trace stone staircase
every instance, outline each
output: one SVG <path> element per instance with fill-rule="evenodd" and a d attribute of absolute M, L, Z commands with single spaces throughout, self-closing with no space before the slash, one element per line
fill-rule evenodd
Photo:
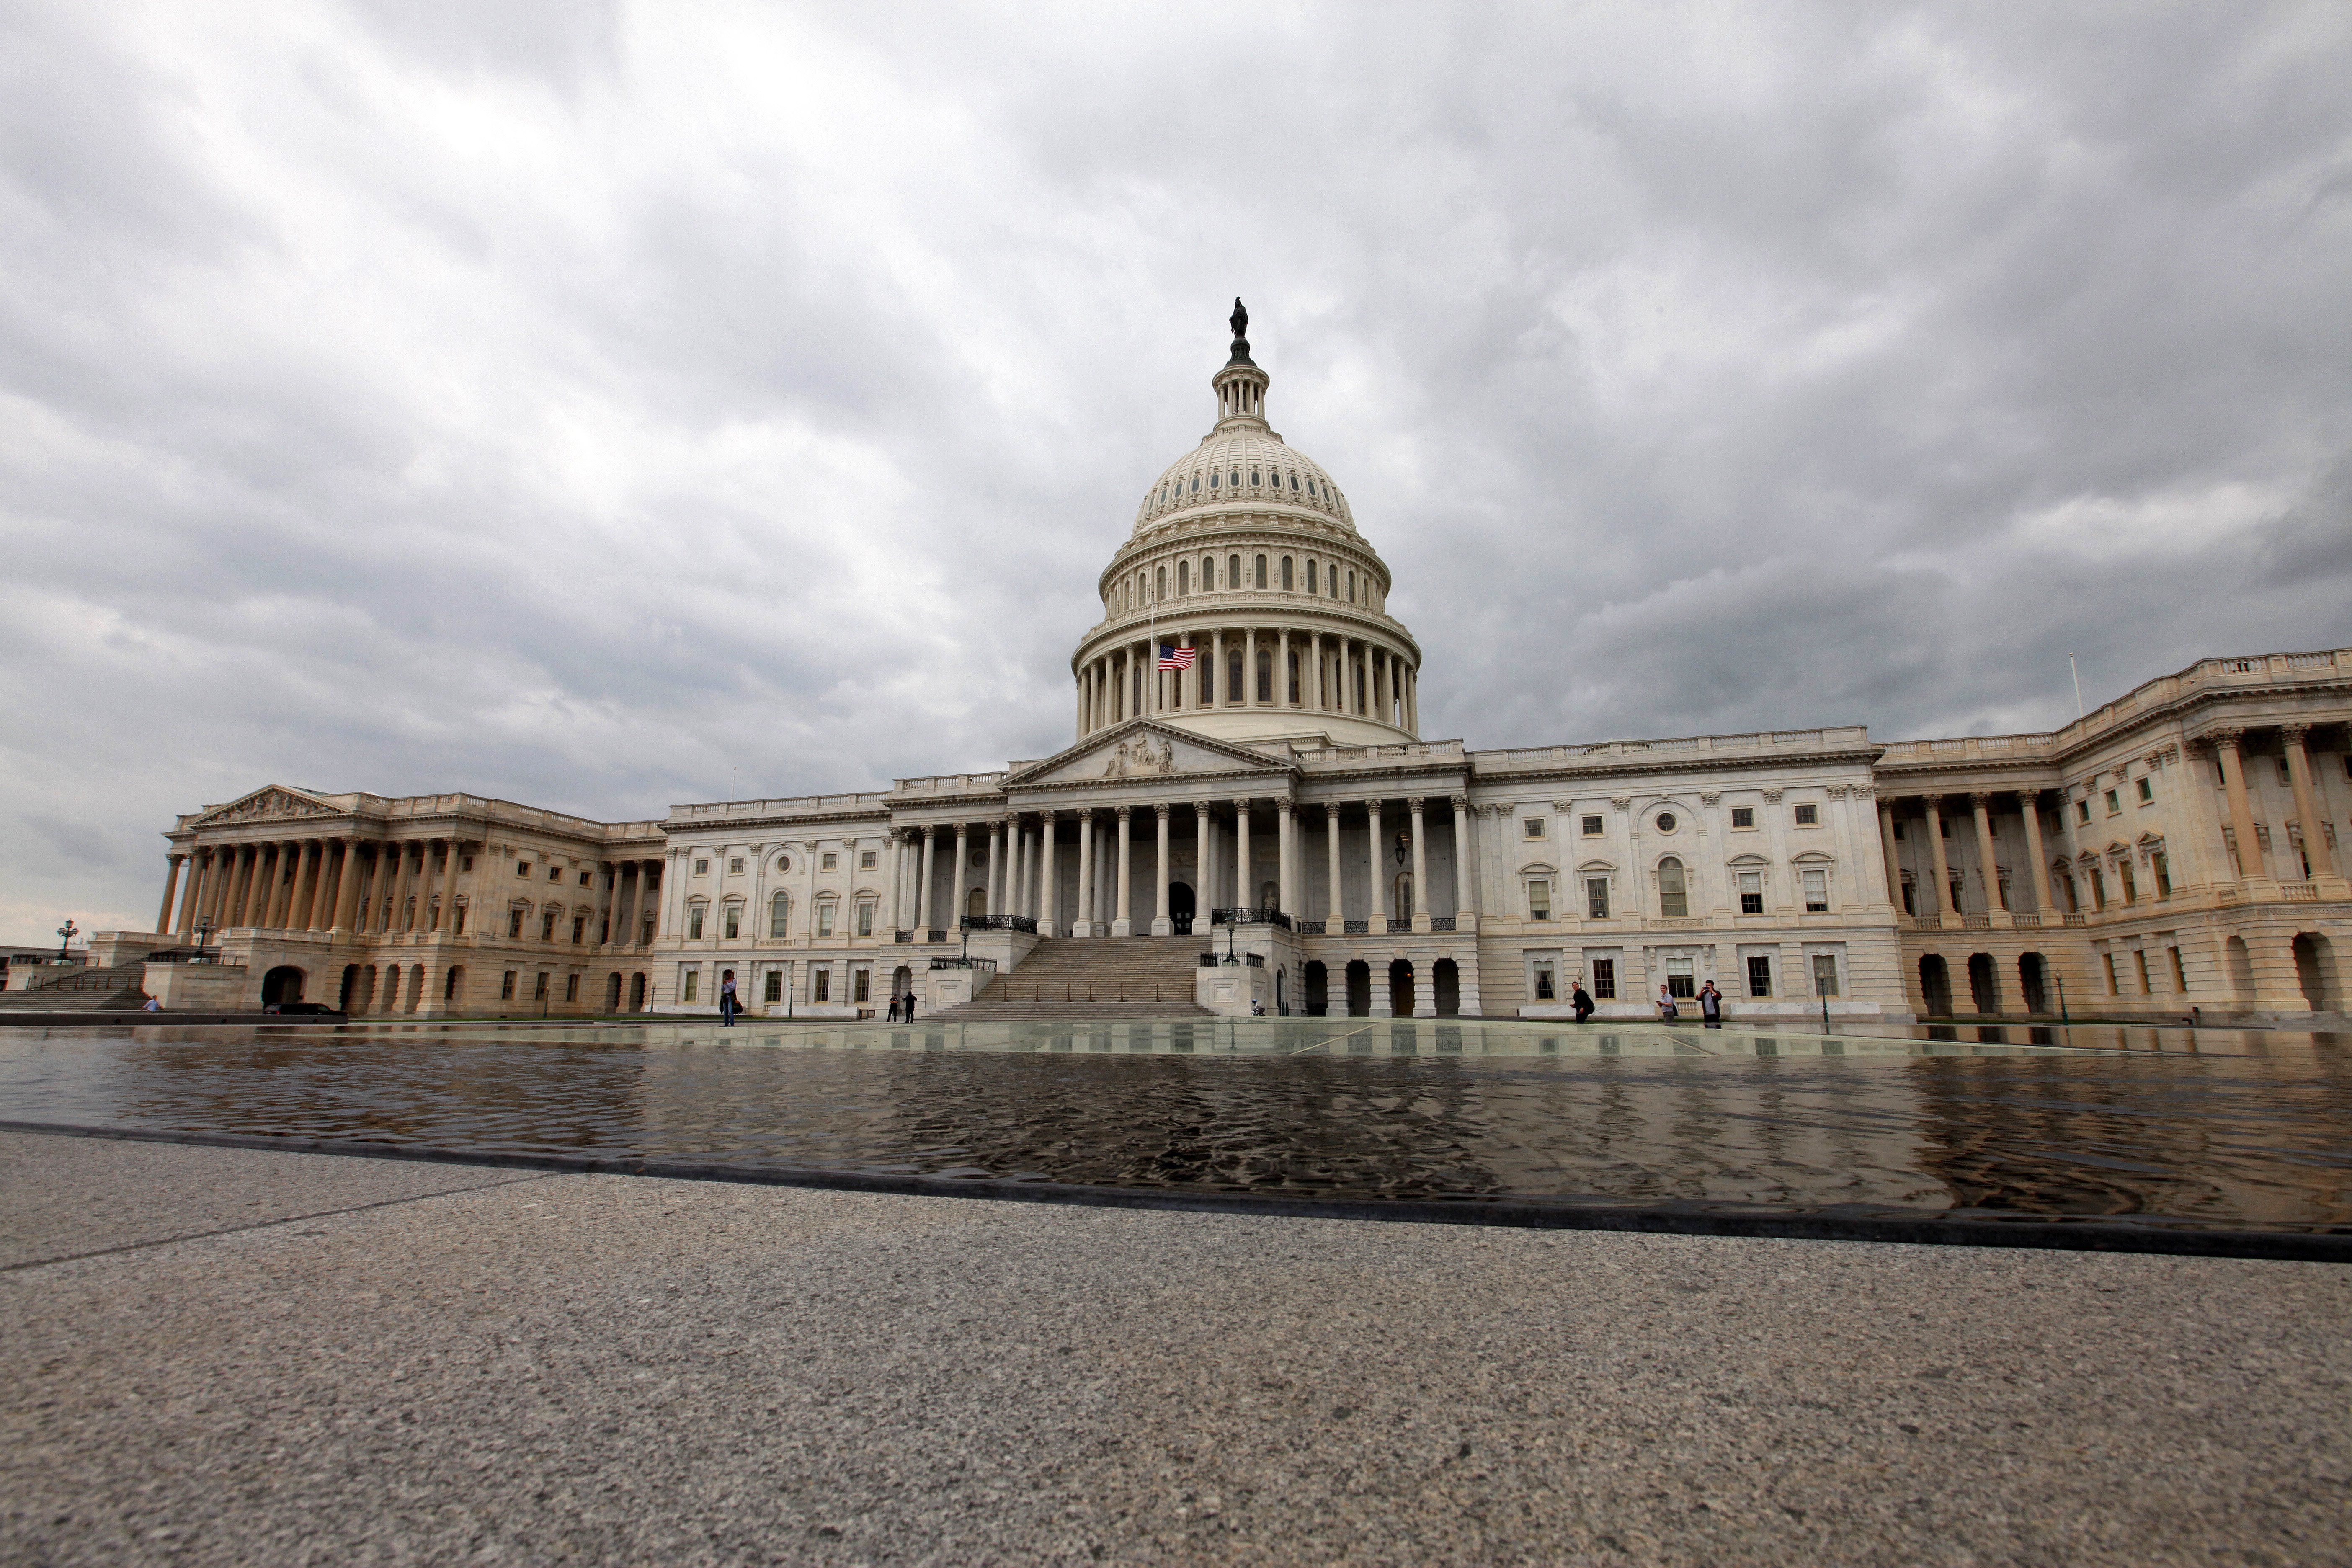
<path fill-rule="evenodd" d="M 144 960 L 137 960 L 108 969 L 64 969 L 58 979 L 41 982 L 26 990 L 0 993 L 0 1009 L 31 1012 L 135 1011 L 143 1007 L 148 997 L 142 988 L 144 975 Z"/>
<path fill-rule="evenodd" d="M 1212 1016 L 1195 1002 L 1195 973 L 1205 940 L 1196 936 L 1157 938 L 1043 939 L 1016 969 L 999 975 L 980 997 L 926 1016 L 960 1022 L 1010 1020 L 1192 1016 Z"/>

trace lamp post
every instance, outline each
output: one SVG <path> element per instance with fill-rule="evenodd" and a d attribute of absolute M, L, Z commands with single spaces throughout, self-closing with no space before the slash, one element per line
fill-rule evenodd
<path fill-rule="evenodd" d="M 204 962 L 205 951 L 209 944 L 215 927 L 211 917 L 208 913 L 199 919 L 194 929 L 197 951 L 194 962 Z"/>
<path fill-rule="evenodd" d="M 72 918 L 68 918 L 57 932 L 61 938 L 58 958 L 61 963 L 67 957 L 68 946 L 71 939 L 79 933 L 79 929 Z"/>

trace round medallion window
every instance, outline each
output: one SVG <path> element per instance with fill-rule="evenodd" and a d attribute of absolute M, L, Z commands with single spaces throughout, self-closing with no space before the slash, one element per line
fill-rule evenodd
<path fill-rule="evenodd" d="M 1655 819 L 1655 826 L 1661 834 L 1672 834 L 1677 826 L 1677 819 L 1675 814 L 1668 812 L 1661 812 Z"/>
<path fill-rule="evenodd" d="M 779 872 L 788 872 L 791 868 L 791 862 L 789 857 L 781 857 L 776 860 L 775 868 Z"/>

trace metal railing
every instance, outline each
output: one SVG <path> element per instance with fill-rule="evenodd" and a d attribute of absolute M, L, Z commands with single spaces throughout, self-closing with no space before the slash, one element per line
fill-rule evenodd
<path fill-rule="evenodd" d="M 1036 934 L 1038 924 L 1036 918 L 1018 916 L 986 916 L 979 917 L 964 916 L 961 921 L 961 929 L 967 931 L 1012 931 Z"/>
<path fill-rule="evenodd" d="M 1057 983 L 1031 982 L 1026 986 L 1010 979 L 998 982 L 985 998 L 990 1002 L 1073 1003 L 1146 1002 L 1194 1004 L 1196 996 L 1191 986 L 1176 989 L 1159 984 L 1146 984 L 1124 982 L 1107 984 L 1097 983 Z"/>
<path fill-rule="evenodd" d="M 1343 934 L 1354 935 L 1359 934 L 1370 934 L 1370 920 L 1347 919 L 1342 921 Z"/>
<path fill-rule="evenodd" d="M 1328 921 L 1319 920 L 1313 921 L 1301 920 L 1295 922 L 1294 930 L 1301 935 L 1325 935 Z"/>
<path fill-rule="evenodd" d="M 1213 925 L 1237 925 L 1267 924 L 1289 930 L 1293 923 L 1291 918 L 1278 909 L 1265 905 L 1214 909 L 1212 913 Z"/>
<path fill-rule="evenodd" d="M 1431 931 L 1435 932 L 1452 932 L 1457 930 L 1457 917 L 1451 916 L 1442 917 L 1432 916 L 1431 921 Z"/>
<path fill-rule="evenodd" d="M 999 965 L 992 959 L 965 956 L 934 957 L 929 962 L 930 970 L 977 970 L 993 973 Z"/>
<path fill-rule="evenodd" d="M 1412 929 L 1412 921 L 1410 918 L 1387 917 L 1385 921 L 1386 931 L 1390 933 L 1410 932 Z"/>

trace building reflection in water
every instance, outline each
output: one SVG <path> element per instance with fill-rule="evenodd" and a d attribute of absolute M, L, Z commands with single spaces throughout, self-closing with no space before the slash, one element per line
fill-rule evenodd
<path fill-rule="evenodd" d="M 1306 1197 L 1553 1200 L 1845 1213 L 2127 1215 L 2293 1226 L 2352 1224 L 2352 1071 L 2336 1047 L 2270 1037 L 2259 1055 L 2171 1037 L 2102 1053 L 2036 1053 L 2022 1042 L 1917 1042 L 1662 1031 L 1498 1032 L 1433 1020 L 1348 1020 L 1318 1034 L 1245 1036 L 1226 1024 L 1121 1021 L 976 1043 L 940 1026 L 775 1030 L 630 1026 L 601 1029 L 115 1030 L 0 1035 L 0 1118 L 457 1146 Z"/>

